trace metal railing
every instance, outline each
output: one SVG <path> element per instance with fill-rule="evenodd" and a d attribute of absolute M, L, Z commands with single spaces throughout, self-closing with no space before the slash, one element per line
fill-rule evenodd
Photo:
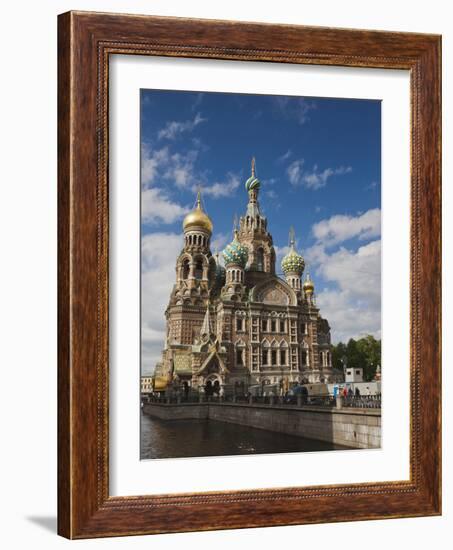
<path fill-rule="evenodd" d="M 206 403 L 227 404 L 258 405 L 298 407 L 314 407 L 335 408 L 339 409 L 344 408 L 352 408 L 381 409 L 381 395 L 353 396 L 339 395 L 335 397 L 331 395 L 307 395 L 303 394 L 293 395 L 263 395 L 257 396 L 246 394 L 230 394 L 222 396 L 217 394 L 209 395 L 202 393 L 191 392 L 187 394 L 181 393 L 162 394 L 150 395 L 142 397 L 142 403 L 171 404 L 193 404 Z"/>
<path fill-rule="evenodd" d="M 375 395 L 363 395 L 358 396 L 354 395 L 350 396 L 343 396 L 343 400 L 342 407 L 363 408 L 372 408 L 381 409 L 381 394 L 377 394 Z"/>

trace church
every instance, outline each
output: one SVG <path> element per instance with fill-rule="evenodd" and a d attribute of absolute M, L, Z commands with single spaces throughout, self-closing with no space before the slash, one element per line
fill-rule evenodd
<path fill-rule="evenodd" d="M 246 209 L 234 231 L 234 238 L 222 252 L 223 261 L 211 252 L 210 243 L 214 225 L 203 208 L 199 192 L 195 208 L 183 220 L 183 248 L 176 261 L 176 278 L 166 311 L 166 338 L 161 361 L 155 366 L 154 391 L 162 391 L 175 386 L 191 391 L 219 394 L 254 391 L 265 393 L 266 389 L 284 393 L 296 383 L 334 382 L 337 376 L 332 367 L 330 329 L 328 321 L 322 317 L 316 304 L 314 283 L 307 272 L 304 278 L 305 260 L 296 249 L 294 232 L 290 231 L 290 249 L 281 262 L 283 277 L 276 275 L 276 255 L 267 219 L 260 210 L 259 199 L 260 183 L 252 159 L 251 174 L 245 183 L 248 199 Z"/>

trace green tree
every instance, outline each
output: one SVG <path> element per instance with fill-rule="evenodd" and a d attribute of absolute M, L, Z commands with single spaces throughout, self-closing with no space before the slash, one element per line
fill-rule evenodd
<path fill-rule="evenodd" d="M 364 379 L 368 381 L 373 379 L 378 365 L 381 365 L 381 341 L 376 339 L 371 335 L 367 335 L 359 340 L 357 344 L 364 358 L 364 362 L 363 366 L 364 370 Z"/>
<path fill-rule="evenodd" d="M 364 380 L 369 381 L 373 379 L 378 365 L 381 365 L 381 341 L 376 339 L 371 335 L 367 335 L 357 340 L 351 338 L 346 345 L 342 341 L 332 348 L 332 359 L 333 367 L 342 371 L 344 366 L 344 359 L 347 365 L 353 368 L 363 368 Z"/>
<path fill-rule="evenodd" d="M 332 364 L 334 368 L 342 371 L 343 369 L 343 364 L 342 360 L 346 355 L 346 346 L 344 343 L 340 342 L 332 348 Z"/>

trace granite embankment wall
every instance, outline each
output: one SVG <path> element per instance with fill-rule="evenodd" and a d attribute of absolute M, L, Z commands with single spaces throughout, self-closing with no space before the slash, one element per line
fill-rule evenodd
<path fill-rule="evenodd" d="M 227 403 L 162 404 L 152 403 L 144 405 L 143 410 L 146 414 L 163 420 L 204 419 L 209 419 L 226 422 L 329 442 L 354 448 L 379 448 L 381 444 L 381 415 L 380 410 L 372 409 L 355 409 L 351 408 L 335 409 L 314 406 L 306 407 Z"/>

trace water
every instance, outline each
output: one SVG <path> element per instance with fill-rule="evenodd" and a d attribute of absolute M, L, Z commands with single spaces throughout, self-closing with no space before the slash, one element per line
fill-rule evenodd
<path fill-rule="evenodd" d="M 212 420 L 197 419 L 183 420 L 160 420 L 151 417 L 141 412 L 141 459 L 237 455 L 248 454 L 323 451 L 336 450 L 346 448 L 335 444 L 280 433 Z"/>

